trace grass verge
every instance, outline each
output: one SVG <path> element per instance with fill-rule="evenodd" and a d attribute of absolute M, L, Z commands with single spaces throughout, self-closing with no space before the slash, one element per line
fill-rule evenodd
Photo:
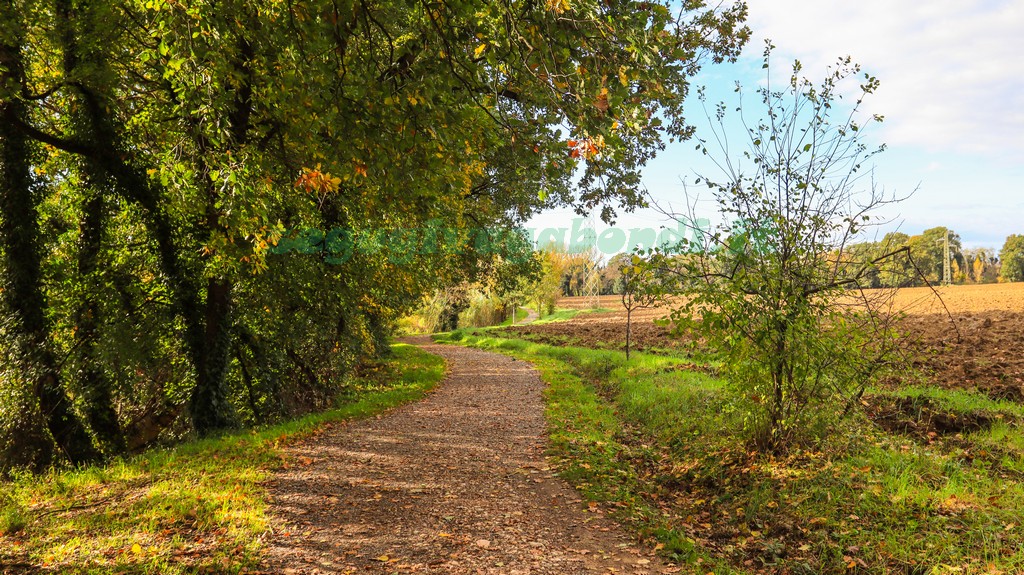
<path fill-rule="evenodd" d="M 907 428 L 881 426 L 864 415 L 853 418 L 815 448 L 775 458 L 749 452 L 743 444 L 741 415 L 733 410 L 724 383 L 703 373 L 680 356 L 637 354 L 627 363 L 622 352 L 541 344 L 455 331 L 446 340 L 507 353 L 535 363 L 547 384 L 547 409 L 553 452 L 565 478 L 589 500 L 603 502 L 642 536 L 655 538 L 664 554 L 700 573 L 901 573 L 914 575 L 1024 572 L 1024 440 L 1020 406 L 976 394 L 923 387 L 891 391 L 875 390 L 869 402 L 896 405 L 896 417 L 919 422 Z"/>
<path fill-rule="evenodd" d="M 581 314 L 592 313 L 600 313 L 614 311 L 608 308 L 593 308 L 591 309 L 558 309 L 553 313 L 543 316 L 531 323 L 531 325 L 561 322 L 572 320 Z"/>
<path fill-rule="evenodd" d="M 81 470 L 55 471 L 43 476 L 22 476 L 0 485 L 0 572 L 52 572 L 82 574 L 129 573 L 177 574 L 182 573 L 244 573 L 255 568 L 260 558 L 263 538 L 269 527 L 263 482 L 284 460 L 282 447 L 337 422 L 373 415 L 400 404 L 420 399 L 442 379 L 445 370 L 443 360 L 409 345 L 395 344 L 393 356 L 376 375 L 355 382 L 354 392 L 335 409 L 277 425 L 184 444 L 171 449 L 149 451 L 139 456 Z"/>
<path fill-rule="evenodd" d="M 500 326 L 510 326 L 516 324 L 518 324 L 527 318 L 529 314 L 529 309 L 522 307 L 517 307 L 515 311 L 515 321 L 514 324 L 511 317 L 505 320 L 498 325 Z"/>

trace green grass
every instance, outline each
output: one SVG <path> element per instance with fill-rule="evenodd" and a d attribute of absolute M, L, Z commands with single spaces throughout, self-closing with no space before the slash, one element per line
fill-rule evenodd
<path fill-rule="evenodd" d="M 542 316 L 531 324 L 542 324 L 568 321 L 576 317 L 581 314 L 590 313 L 599 313 L 613 311 L 608 308 L 595 308 L 591 309 L 556 309 L 554 313 Z"/>
<path fill-rule="evenodd" d="M 977 413 L 981 412 L 995 415 L 1000 414 L 1024 420 L 1024 404 L 1006 400 L 997 400 L 979 393 L 968 391 L 916 385 L 904 387 L 896 390 L 886 390 L 878 392 L 894 397 L 927 398 L 936 402 L 946 409 L 960 413 Z"/>
<path fill-rule="evenodd" d="M 444 360 L 409 345 L 393 345 L 394 356 L 376 376 L 355 382 L 355 392 L 335 409 L 263 429 L 183 444 L 172 449 L 152 451 L 107 465 L 69 471 L 55 471 L 43 476 L 22 476 L 0 485 L 0 565 L 11 565 L 19 569 L 42 568 L 67 573 L 143 573 L 166 574 L 203 572 L 238 573 L 254 567 L 260 558 L 263 536 L 270 528 L 263 483 L 284 461 L 282 446 L 325 429 L 330 423 L 373 415 L 395 406 L 421 398 L 444 377 Z"/>
<path fill-rule="evenodd" d="M 638 353 L 627 363 L 622 352 L 548 345 L 454 332 L 448 340 L 506 353 L 534 362 L 547 384 L 547 412 L 554 455 L 565 477 L 589 500 L 603 502 L 642 536 L 656 539 L 668 557 L 697 565 L 699 573 L 906 573 L 915 574 L 1024 572 L 1024 438 L 1020 404 L 992 400 L 978 394 L 921 387 L 872 392 L 883 399 L 922 398 L 923 404 L 955 420 L 982 417 L 991 424 L 970 432 L 916 435 L 886 432 L 864 417 L 851 418 L 816 447 L 775 458 L 749 452 L 742 439 L 742 416 L 732 408 L 725 382 L 688 369 L 686 358 Z"/>
<path fill-rule="evenodd" d="M 582 314 L 608 312 L 613 310 L 606 308 L 594 308 L 590 309 L 557 309 L 552 314 L 544 315 L 527 325 L 535 325 L 568 321 L 573 319 Z M 509 327 L 513 325 L 510 318 L 498 325 L 478 328 L 461 328 L 460 331 L 472 333 L 482 333 L 487 330 L 503 327 Z M 527 308 L 518 308 L 516 316 L 516 325 L 518 325 L 527 317 L 528 313 Z"/>
<path fill-rule="evenodd" d="M 561 476 L 574 485 L 586 501 L 603 503 L 609 506 L 617 518 L 629 524 L 643 536 L 656 539 L 666 557 L 682 561 L 699 561 L 705 567 L 718 567 L 717 573 L 732 573 L 727 566 L 702 553 L 686 535 L 671 528 L 671 521 L 658 510 L 659 503 L 650 499 L 646 466 L 664 456 L 664 448 L 641 438 L 616 411 L 616 406 L 601 396 L 610 389 L 595 383 L 611 376 L 626 379 L 674 371 L 681 362 L 675 359 L 639 353 L 632 355 L 629 366 L 623 366 L 624 353 L 573 347 L 555 347 L 514 339 L 504 339 L 456 331 L 435 337 L 438 341 L 463 344 L 504 353 L 530 361 L 537 367 L 548 387 L 545 392 L 547 417 L 553 458 Z M 710 388 L 717 387 L 716 382 L 709 381 Z"/>
<path fill-rule="evenodd" d="M 529 314 L 529 310 L 526 308 L 520 307 L 516 309 L 515 316 L 515 324 L 517 325 L 525 319 Z M 513 325 L 512 319 L 508 318 L 498 325 L 501 326 L 509 326 Z"/>

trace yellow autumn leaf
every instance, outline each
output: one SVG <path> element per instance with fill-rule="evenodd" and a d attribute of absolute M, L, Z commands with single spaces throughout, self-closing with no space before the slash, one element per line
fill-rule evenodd
<path fill-rule="evenodd" d="M 140 544 L 136 543 L 134 544 L 133 544 L 131 548 L 131 552 L 135 554 L 142 554 L 143 550 Z"/>
<path fill-rule="evenodd" d="M 474 57 L 480 57 L 481 54 L 486 50 L 487 46 L 487 44 L 482 44 L 476 48 L 474 52 Z"/>
<path fill-rule="evenodd" d="M 569 0 L 547 0 L 546 5 L 547 9 L 554 12 L 559 15 L 570 9 L 571 7 Z"/>

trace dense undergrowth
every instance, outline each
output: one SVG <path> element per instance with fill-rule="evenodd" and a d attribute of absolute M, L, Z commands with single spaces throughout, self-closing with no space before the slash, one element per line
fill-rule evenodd
<path fill-rule="evenodd" d="M 302 462 L 287 462 L 282 448 L 292 441 L 325 431 L 331 423 L 370 415 L 422 397 L 444 377 L 444 360 L 405 344 L 395 344 L 393 358 L 356 382 L 350 394 L 340 399 L 336 409 L 270 427 L 183 444 L 168 450 L 152 450 L 139 456 L 75 470 L 56 470 L 40 476 L 23 475 L 0 485 L 0 572 L 109 573 L 243 573 L 257 564 L 265 535 L 270 528 L 263 482 L 275 467 Z"/>
<path fill-rule="evenodd" d="M 637 354 L 626 363 L 623 352 L 541 344 L 497 337 L 485 331 L 459 332 L 440 339 L 506 353 L 535 363 L 549 386 L 546 397 L 553 452 L 565 476 L 588 500 L 601 502 L 645 537 L 652 538 L 668 558 L 695 566 L 700 573 L 1017 573 L 1024 570 L 1024 466 L 1024 406 L 995 400 L 979 394 L 920 386 L 873 390 L 863 399 L 864 410 L 810 444 L 777 457 L 753 452 L 743 440 L 742 425 L 724 384 L 687 358 L 676 355 Z"/>

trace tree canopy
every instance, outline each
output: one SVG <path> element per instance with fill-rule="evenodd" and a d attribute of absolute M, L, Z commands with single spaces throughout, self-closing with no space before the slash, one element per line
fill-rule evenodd
<path fill-rule="evenodd" d="M 1019 281 L 1024 281 L 1024 235 L 1011 234 L 1006 240 L 1002 248 L 999 253 L 999 260 L 1001 261 L 1000 276 L 1001 280 L 1010 282 Z"/>
<path fill-rule="evenodd" d="M 559 204 L 610 214 L 638 202 L 639 169 L 669 140 L 691 136 L 682 110 L 690 79 L 704 63 L 733 58 L 748 37 L 745 6 L 590 0 L 529 2 L 325 1 L 270 2 L 146 0 L 0 0 L 0 245 L 5 347 L 0 445 L 4 462 L 44 465 L 57 456 L 75 462 L 142 447 L 162 435 L 214 431 L 242 423 L 256 423 L 329 404 L 351 370 L 386 351 L 386 338 L 394 321 L 432 290 L 488 271 L 502 250 L 480 245 L 478 231 L 514 228 L 538 209 Z M 311 229 L 321 248 L 273 254 L 274 245 Z M 429 224 L 446 231 L 444 247 L 423 250 Z M 344 238 L 359 244 L 342 263 L 330 257 Z"/>

